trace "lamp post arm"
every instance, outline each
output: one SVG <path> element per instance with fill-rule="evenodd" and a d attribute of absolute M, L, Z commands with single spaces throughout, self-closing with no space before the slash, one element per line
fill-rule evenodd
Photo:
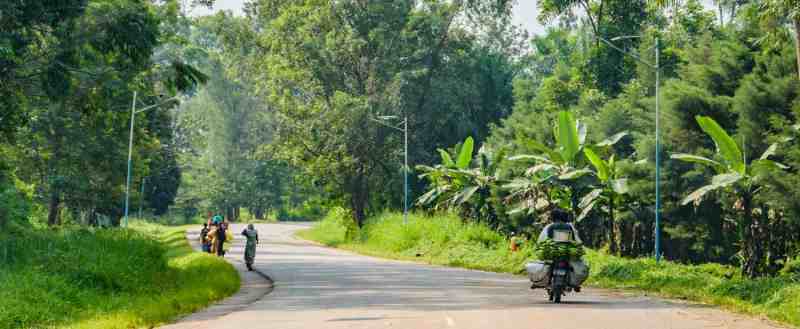
<path fill-rule="evenodd" d="M 635 54 L 620 48 L 604 38 L 595 35 L 595 38 L 597 38 L 610 47 L 621 53 L 625 55 L 627 55 L 648 66 L 655 69 L 657 68 L 657 66 L 653 64 L 642 59 L 642 58 Z"/>
<path fill-rule="evenodd" d="M 178 100 L 180 98 L 176 96 L 165 100 L 159 103 L 155 104 L 136 110 L 135 113 L 141 113 L 155 108 L 163 105 L 174 100 Z"/>
<path fill-rule="evenodd" d="M 370 120 L 389 128 L 391 128 L 402 132 L 405 131 L 404 129 L 399 127 L 388 124 L 379 120 L 378 120 L 371 118 L 367 118 Z M 404 122 L 406 121 L 402 122 L 401 121 L 401 125 L 406 123 Z"/>

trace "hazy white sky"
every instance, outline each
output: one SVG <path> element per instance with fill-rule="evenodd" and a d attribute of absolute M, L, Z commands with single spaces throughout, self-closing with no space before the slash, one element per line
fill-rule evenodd
<path fill-rule="evenodd" d="M 538 15 L 537 0 L 518 0 L 513 10 L 514 17 L 513 18 L 515 24 L 525 27 L 531 35 L 544 32 L 544 27 L 539 24 L 536 18 Z M 215 5 L 213 10 L 198 8 L 194 9 L 191 14 L 195 16 L 206 15 L 218 10 L 231 10 L 237 14 L 241 14 L 243 4 L 246 0 L 216 0 Z M 713 9 L 713 0 L 701 0 L 707 7 Z"/>

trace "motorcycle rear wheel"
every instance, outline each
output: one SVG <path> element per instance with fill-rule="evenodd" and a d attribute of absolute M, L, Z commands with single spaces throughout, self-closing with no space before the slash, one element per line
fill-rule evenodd
<path fill-rule="evenodd" d="M 556 285 L 552 287 L 551 300 L 555 303 L 561 303 L 562 291 L 562 287 L 558 285 Z"/>

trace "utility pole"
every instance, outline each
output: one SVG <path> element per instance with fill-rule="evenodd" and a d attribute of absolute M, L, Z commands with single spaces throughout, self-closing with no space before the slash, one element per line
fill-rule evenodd
<path fill-rule="evenodd" d="M 129 142 L 129 149 L 127 163 L 127 171 L 126 190 L 125 205 L 124 214 L 123 227 L 128 227 L 129 203 L 129 197 L 132 166 L 132 150 L 135 114 L 136 112 L 136 104 L 137 92 L 134 90 L 131 111 L 130 127 Z"/>
<path fill-rule="evenodd" d="M 660 216 L 660 107 L 660 96 L 659 92 L 660 80 L 660 63 L 659 59 L 660 55 L 659 41 L 658 37 L 655 37 L 655 73 L 656 77 L 655 94 L 655 105 L 656 109 L 655 128 L 655 138 L 656 142 L 655 149 L 655 165 L 656 167 L 655 180 L 655 244 L 654 249 L 656 262 L 659 262 L 661 257 L 661 239 Z"/>
<path fill-rule="evenodd" d="M 122 224 L 123 227 L 127 227 L 129 219 L 129 209 L 130 189 L 132 169 L 132 149 L 134 133 L 134 128 L 135 114 L 149 110 L 178 99 L 178 97 L 172 97 L 161 102 L 138 110 L 136 108 L 137 94 L 134 90 L 131 111 L 128 158 L 127 167 L 127 177 L 126 184 L 125 203 L 124 216 Z"/>
<path fill-rule="evenodd" d="M 386 127 L 400 131 L 404 133 L 404 166 L 403 170 L 404 178 L 403 176 L 404 184 L 404 196 L 403 200 L 404 206 L 404 215 L 403 219 L 405 225 L 408 221 L 409 203 L 409 190 L 408 173 L 409 169 L 408 164 L 408 117 L 404 115 L 404 120 L 401 122 L 402 128 L 398 126 L 394 126 L 385 122 L 386 121 L 399 118 L 396 116 L 379 116 L 378 119 L 369 118 L 370 120 L 378 123 Z"/>
<path fill-rule="evenodd" d="M 654 224 L 654 250 L 656 262 L 659 262 L 661 257 L 661 235 L 660 210 L 661 206 L 660 187 L 660 98 L 659 90 L 660 84 L 660 49 L 658 36 L 654 38 L 655 60 L 653 64 L 642 59 L 636 54 L 622 49 L 615 45 L 610 41 L 598 35 L 594 36 L 603 42 L 613 49 L 623 54 L 631 57 L 655 70 L 655 76 L 656 80 L 655 85 L 655 204 L 654 215 L 655 219 Z M 624 39 L 641 38 L 638 34 L 631 36 L 619 36 L 610 39 L 613 41 Z"/>
<path fill-rule="evenodd" d="M 403 128 L 404 132 L 404 155 L 405 159 L 404 172 L 404 224 L 407 224 L 408 220 L 409 196 L 409 190 L 408 173 L 409 169 L 408 164 L 408 118 L 406 115 L 404 118 L 404 124 Z"/>

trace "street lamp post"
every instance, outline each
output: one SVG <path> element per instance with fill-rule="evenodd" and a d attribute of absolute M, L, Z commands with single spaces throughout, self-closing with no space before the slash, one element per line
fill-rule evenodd
<path fill-rule="evenodd" d="M 400 131 L 404 133 L 404 167 L 403 171 L 404 175 L 404 224 L 407 224 L 408 218 L 409 200 L 408 163 L 408 117 L 406 116 L 401 123 L 402 127 L 394 126 L 386 123 L 385 121 L 397 119 L 397 116 L 380 116 L 378 120 L 370 118 L 370 120 L 374 121 L 384 126 Z"/>
<path fill-rule="evenodd" d="M 611 42 L 599 36 L 595 36 L 613 49 L 631 57 L 655 70 L 655 75 L 656 79 L 655 86 L 655 162 L 655 208 L 654 212 L 655 220 L 655 239 L 654 243 L 655 259 L 659 263 L 661 256 L 661 240 L 660 217 L 660 123 L 660 96 L 659 92 L 660 80 L 660 49 L 658 37 L 655 37 L 654 43 L 655 59 L 654 63 L 647 62 L 634 53 L 624 50 L 615 45 Z M 623 36 L 615 37 L 610 40 L 614 41 L 623 39 L 638 38 L 642 37 L 637 35 L 635 36 Z"/>
<path fill-rule="evenodd" d="M 123 227 L 128 227 L 129 209 L 130 185 L 131 181 L 132 163 L 132 151 L 134 132 L 134 128 L 135 114 L 144 112 L 160 106 L 179 98 L 177 97 L 173 97 L 163 101 L 160 103 L 151 105 L 137 110 L 136 108 L 137 92 L 134 90 L 131 111 L 129 142 L 129 147 L 127 167 L 126 193 L 125 200 L 125 207 L 124 212 Z"/>

